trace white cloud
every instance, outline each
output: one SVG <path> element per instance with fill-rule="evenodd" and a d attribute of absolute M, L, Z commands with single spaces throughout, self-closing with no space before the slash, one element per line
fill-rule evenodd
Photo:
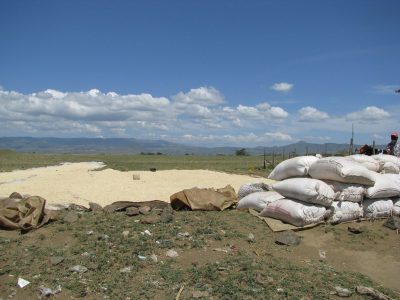
<path fill-rule="evenodd" d="M 350 121 L 375 121 L 382 120 L 386 119 L 390 117 L 390 114 L 384 110 L 375 106 L 368 106 L 362 110 L 347 114 L 346 119 Z"/>
<path fill-rule="evenodd" d="M 265 143 L 276 141 L 281 142 L 287 142 L 292 140 L 291 136 L 287 134 L 279 132 L 269 132 L 257 134 L 252 132 L 247 134 L 240 134 L 234 135 L 230 134 L 220 135 L 196 135 L 186 134 L 181 137 L 181 141 L 188 143 L 198 143 L 207 142 L 213 145 L 238 145 L 265 145 Z"/>
<path fill-rule="evenodd" d="M 293 138 L 289 135 L 284 133 L 278 132 L 266 132 L 264 135 L 268 140 L 273 141 L 291 141 Z"/>
<path fill-rule="evenodd" d="M 271 90 L 272 89 L 279 92 L 288 92 L 292 89 L 294 85 L 289 83 L 283 82 L 279 83 L 276 83 L 271 86 Z"/>
<path fill-rule="evenodd" d="M 332 138 L 329 136 L 305 136 L 304 139 L 308 141 L 313 142 L 317 141 L 324 142 L 330 141 Z"/>
<path fill-rule="evenodd" d="M 166 97 L 156 97 L 148 93 L 134 94 L 119 94 L 115 92 L 103 92 L 97 89 L 79 92 L 65 92 L 52 89 L 25 94 L 14 91 L 0 90 L 0 122 L 1 134 L 5 136 L 19 136 L 23 135 L 68 137 L 89 136 L 151 138 L 162 139 L 166 137 L 171 141 L 180 142 L 189 142 L 194 145 L 213 146 L 221 146 L 232 145 L 245 147 L 283 144 L 294 141 L 305 135 L 313 136 L 310 140 L 326 141 L 329 137 L 318 137 L 322 135 L 344 137 L 339 142 L 347 141 L 352 123 L 356 124 L 356 133 L 372 141 L 373 134 L 388 135 L 392 131 L 398 129 L 398 120 L 400 116 L 400 106 L 380 107 L 371 106 L 343 116 L 331 115 L 310 106 L 303 107 L 297 113 L 297 117 L 290 117 L 289 112 L 278 106 L 274 106 L 266 102 L 258 103 L 242 102 L 233 106 L 223 100 L 223 95 L 214 88 L 200 87 L 185 93 L 178 93 L 180 96 L 171 100 Z M 373 126 L 361 126 L 356 123 L 373 122 Z M 320 121 L 317 129 L 315 123 L 304 121 Z"/>
<path fill-rule="evenodd" d="M 254 106 L 256 107 L 251 106 L 239 105 L 236 109 L 240 116 L 243 117 L 251 119 L 283 119 L 285 118 L 289 115 L 286 111 L 279 107 L 273 107 L 271 106 L 267 103 L 263 103 L 261 104 Z"/>
<path fill-rule="evenodd" d="M 239 113 L 240 114 L 245 117 L 254 118 L 261 118 L 262 116 L 262 115 L 258 109 L 254 107 L 251 107 L 243 105 L 240 105 L 236 108 Z"/>
<path fill-rule="evenodd" d="M 206 107 L 198 104 L 193 104 L 195 105 L 191 105 L 190 110 L 187 112 L 188 114 L 189 115 L 201 118 L 209 118 L 213 115 L 212 114 L 209 108 Z"/>
<path fill-rule="evenodd" d="M 327 113 L 320 111 L 313 107 L 312 107 L 309 106 L 301 108 L 298 112 L 300 121 L 307 121 L 312 122 L 321 121 L 326 119 L 330 117 L 329 116 Z"/>
<path fill-rule="evenodd" d="M 205 106 L 213 106 L 225 103 L 224 102 L 224 98 L 222 94 L 216 89 L 212 87 L 199 87 L 201 88 L 192 89 L 186 93 L 181 92 L 174 96 L 172 98 L 176 104 L 197 104 Z"/>
<path fill-rule="evenodd" d="M 288 113 L 286 111 L 279 107 L 271 107 L 271 109 L 269 111 L 269 116 L 276 119 L 283 119 L 287 117 L 288 115 Z"/>

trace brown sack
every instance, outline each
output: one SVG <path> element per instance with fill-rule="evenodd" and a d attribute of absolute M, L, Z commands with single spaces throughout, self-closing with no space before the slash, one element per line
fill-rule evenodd
<path fill-rule="evenodd" d="M 29 230 L 33 228 L 38 228 L 45 224 L 50 220 L 50 216 L 45 214 L 44 207 L 45 209 L 46 200 L 38 196 L 34 196 L 22 200 L 18 199 L 12 199 L 8 198 L 0 200 L 0 228 L 9 229 L 20 229 L 25 231 Z"/>
<path fill-rule="evenodd" d="M 187 189 L 181 191 L 170 196 L 171 205 L 173 209 L 178 210 L 190 209 L 193 210 L 216 211 L 221 211 L 234 205 L 237 200 L 236 194 L 234 190 L 230 185 L 224 188 L 219 190 L 209 189 L 201 189 L 197 188 Z"/>

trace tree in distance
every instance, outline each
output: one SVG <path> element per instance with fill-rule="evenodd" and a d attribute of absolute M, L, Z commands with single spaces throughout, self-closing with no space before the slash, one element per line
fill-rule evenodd
<path fill-rule="evenodd" d="M 241 149 L 235 151 L 237 152 L 235 152 L 237 156 L 249 156 L 249 154 L 245 148 L 241 148 Z"/>

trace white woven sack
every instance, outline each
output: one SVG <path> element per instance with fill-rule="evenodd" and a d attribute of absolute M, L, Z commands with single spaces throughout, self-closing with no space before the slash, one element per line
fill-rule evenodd
<path fill-rule="evenodd" d="M 316 179 L 327 180 L 332 180 L 347 183 L 353 183 L 367 185 L 373 185 L 375 181 L 375 172 L 369 170 L 361 164 L 357 163 L 345 158 L 341 157 L 327 157 L 318 160 L 310 166 L 309 173 L 310 176 Z"/>
<path fill-rule="evenodd" d="M 380 162 L 370 156 L 369 156 L 362 154 L 356 154 L 345 157 L 348 159 L 361 164 L 371 171 L 378 172 L 381 170 L 381 166 L 382 167 Z"/>
<path fill-rule="evenodd" d="M 400 158 L 397 157 L 393 155 L 383 154 L 378 154 L 376 155 L 370 156 L 380 162 L 386 163 L 387 162 L 391 162 L 399 166 L 400 166 Z"/>
<path fill-rule="evenodd" d="M 400 216 L 400 198 L 396 198 L 392 199 L 393 203 L 393 215 Z"/>
<path fill-rule="evenodd" d="M 272 191 L 269 191 L 265 192 L 258 192 L 252 193 L 243 198 L 238 202 L 237 209 L 253 209 L 259 212 L 263 210 L 267 204 L 268 204 L 276 200 L 284 198 L 283 196 L 276 192 Z"/>
<path fill-rule="evenodd" d="M 261 182 L 257 182 L 259 183 L 247 183 L 242 185 L 239 189 L 238 194 L 238 198 L 241 199 L 248 195 L 252 193 L 258 192 L 262 192 L 270 190 L 269 185 L 265 183 Z"/>
<path fill-rule="evenodd" d="M 322 222 L 330 213 L 325 207 L 302 202 L 290 199 L 281 199 L 273 202 L 267 205 L 260 214 L 260 216 L 267 217 L 275 218 L 295 226 L 301 227 L 310 224 Z"/>
<path fill-rule="evenodd" d="M 269 175 L 268 178 L 275 180 L 281 180 L 292 177 L 298 177 L 307 176 L 309 168 L 313 163 L 319 159 L 315 156 L 299 156 L 283 161 L 277 165 Z"/>
<path fill-rule="evenodd" d="M 391 216 L 393 208 L 393 201 L 390 199 L 385 198 L 383 199 L 368 199 L 364 200 L 362 205 L 364 213 L 363 214 L 365 218 L 374 218 L 387 217 Z"/>
<path fill-rule="evenodd" d="M 356 220 L 363 217 L 363 210 L 362 206 L 358 203 L 346 201 L 334 201 L 332 205 L 333 211 L 333 213 L 330 219 L 330 220 L 332 224 L 336 224 L 348 221 Z"/>
<path fill-rule="evenodd" d="M 382 174 L 376 173 L 376 181 L 374 186 L 367 188 L 366 193 L 366 198 L 386 198 L 400 196 L 400 175 L 396 174 Z"/>
<path fill-rule="evenodd" d="M 400 172 L 400 166 L 392 162 L 385 162 L 382 167 L 380 172 L 384 174 L 399 174 Z"/>
<path fill-rule="evenodd" d="M 335 194 L 335 200 L 340 201 L 362 202 L 363 199 L 366 192 L 366 190 L 365 185 L 344 183 L 335 181 L 325 180 L 324 182 L 326 183 L 334 190 Z"/>
<path fill-rule="evenodd" d="M 276 191 L 287 198 L 295 199 L 298 200 L 313 204 L 317 204 L 329 207 L 331 206 L 332 202 L 335 198 L 335 193 L 331 187 L 323 181 L 315 179 L 309 178 L 290 178 L 276 183 L 272 185 L 272 189 Z"/>

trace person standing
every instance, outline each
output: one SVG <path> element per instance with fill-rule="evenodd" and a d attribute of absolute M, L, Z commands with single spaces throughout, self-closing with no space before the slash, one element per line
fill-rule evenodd
<path fill-rule="evenodd" d="M 398 142 L 397 144 L 398 137 L 398 133 L 396 132 L 392 132 L 391 135 L 391 141 L 388 143 L 386 148 L 387 154 L 392 155 L 394 155 L 399 156 L 395 154 L 395 150 L 396 146 L 399 146 Z M 397 150 L 400 151 L 400 149 Z"/>

